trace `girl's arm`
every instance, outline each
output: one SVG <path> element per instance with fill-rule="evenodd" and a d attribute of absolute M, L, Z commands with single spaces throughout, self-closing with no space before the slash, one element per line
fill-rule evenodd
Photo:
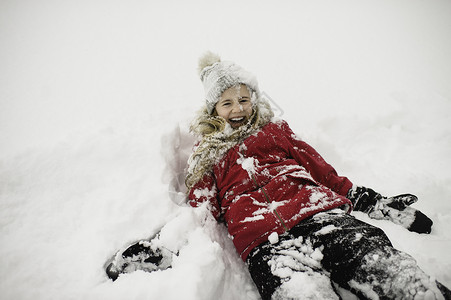
<path fill-rule="evenodd" d="M 211 212 L 216 219 L 220 218 L 221 211 L 218 199 L 218 195 L 217 191 L 216 182 L 213 175 L 210 173 L 208 173 L 198 182 L 193 186 L 189 192 L 188 198 L 188 202 L 192 207 L 197 207 L 206 202 L 209 204 Z"/>
<path fill-rule="evenodd" d="M 343 196 L 347 195 L 348 191 L 352 188 L 353 184 L 348 178 L 338 175 L 335 169 L 323 159 L 319 153 L 312 147 L 305 142 L 299 139 L 293 132 L 286 122 L 282 121 L 280 126 L 285 135 L 288 140 L 289 146 L 288 150 L 290 154 L 297 162 L 299 164 L 307 169 L 307 170 L 316 181 L 329 188 L 335 192 Z"/>
<path fill-rule="evenodd" d="M 406 228 L 410 231 L 421 233 L 430 233 L 433 221 L 420 211 L 409 206 L 419 200 L 415 195 L 407 194 L 391 197 L 384 197 L 380 194 L 369 188 L 358 186 L 354 186 L 348 193 L 347 198 L 350 199 L 354 206 L 354 210 L 361 211 L 367 214 L 371 218 L 381 220 L 383 219 L 391 221 Z"/>
<path fill-rule="evenodd" d="M 291 155 L 298 163 L 306 168 L 315 180 L 341 195 L 345 196 L 353 202 L 354 210 L 364 212 L 374 219 L 382 219 L 389 220 L 406 228 L 411 231 L 421 233 L 430 233 L 433 221 L 420 211 L 410 207 L 410 205 L 417 201 L 417 197 L 413 195 L 407 194 L 391 197 L 384 197 L 373 190 L 368 188 L 354 185 L 345 177 L 338 176 L 334 168 L 330 165 L 310 146 L 296 137 L 286 122 L 282 122 L 281 126 L 287 137 L 291 145 L 290 150 Z"/>

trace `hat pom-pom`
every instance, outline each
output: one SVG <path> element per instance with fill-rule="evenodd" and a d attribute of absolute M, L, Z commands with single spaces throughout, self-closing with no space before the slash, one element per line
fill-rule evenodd
<path fill-rule="evenodd" d="M 216 63 L 221 61 L 220 56 L 212 52 L 209 51 L 204 54 L 204 55 L 200 57 L 198 64 L 198 72 L 200 76 L 202 72 L 206 67 L 207 67 L 211 66 Z"/>

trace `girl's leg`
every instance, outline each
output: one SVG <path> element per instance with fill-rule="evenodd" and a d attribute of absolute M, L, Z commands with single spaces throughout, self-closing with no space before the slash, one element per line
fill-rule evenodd
<path fill-rule="evenodd" d="M 290 230 L 291 234 L 310 238 L 315 247 L 321 247 L 323 256 L 321 263 L 324 269 L 331 273 L 331 279 L 340 285 L 346 287 L 346 283 L 351 280 L 365 255 L 372 250 L 387 247 L 393 247 L 385 233 L 379 228 L 372 226 L 357 219 L 339 210 L 330 212 L 320 213 L 308 219 L 304 220 Z"/>
<path fill-rule="evenodd" d="M 269 243 L 265 243 L 259 246 L 248 256 L 247 261 L 248 268 L 252 278 L 258 289 L 261 296 L 263 300 L 271 299 L 271 297 L 274 292 L 282 283 L 281 278 L 276 276 L 272 274 L 271 269 L 268 262 L 273 255 L 271 252 L 271 247 Z"/>
<path fill-rule="evenodd" d="M 287 288 L 301 299 L 308 299 L 304 292 L 319 283 L 316 287 L 323 295 L 309 294 L 314 299 L 338 299 L 329 282 L 329 278 L 343 288 L 350 290 L 362 299 L 443 299 L 440 292 L 444 295 L 445 299 L 449 299 L 449 289 L 435 282 L 419 268 L 415 260 L 407 254 L 394 249 L 388 238 L 382 230 L 359 220 L 349 215 L 337 211 L 318 214 L 301 222 L 284 235 L 281 235 L 278 243 L 274 244 L 267 242 L 256 248 L 247 259 L 250 273 L 260 292 L 262 299 L 269 299 L 273 296 L 281 296 L 275 299 L 296 299 L 296 296 L 286 297 Z M 313 278 L 314 284 L 308 282 Z"/>
<path fill-rule="evenodd" d="M 375 249 L 364 256 L 360 265 L 356 270 L 356 272 L 352 278 L 348 283 L 351 289 L 357 292 L 364 297 L 371 299 L 376 295 L 383 299 L 441 299 L 441 293 L 436 284 L 435 280 L 432 279 L 419 268 L 415 260 L 409 255 L 390 247 L 386 247 L 382 249 Z"/>
<path fill-rule="evenodd" d="M 279 242 L 274 244 L 267 242 L 256 248 L 248 257 L 247 262 L 250 273 L 263 299 L 339 299 L 330 280 L 329 273 L 322 269 L 320 261 L 322 257 L 320 249 L 314 249 L 310 240 L 288 234 L 284 234 L 279 237 Z"/>
<path fill-rule="evenodd" d="M 419 268 L 415 260 L 407 254 L 393 248 L 388 238 L 382 230 L 345 214 L 322 213 L 301 223 L 291 230 L 298 235 L 306 235 L 310 237 L 314 245 L 324 247 L 322 252 L 324 256 L 321 262 L 324 268 L 330 272 L 332 280 L 341 286 L 352 291 L 364 299 L 440 299 L 441 295 L 435 282 Z"/>

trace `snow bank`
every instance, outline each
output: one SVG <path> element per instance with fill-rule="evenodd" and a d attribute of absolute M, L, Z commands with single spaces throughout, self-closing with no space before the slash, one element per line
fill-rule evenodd
<path fill-rule="evenodd" d="M 365 1 L 291 1 L 276 4 L 270 1 L 232 2 L 215 7 L 208 2 L 87 1 L 67 2 L 45 0 L 16 2 L 4 1 L 0 5 L 1 64 L 0 83 L 0 299 L 258 299 L 258 295 L 224 228 L 205 215 L 205 211 L 181 206 L 183 181 L 179 175 L 191 141 L 186 135 L 188 121 L 202 104 L 203 90 L 196 73 L 197 57 L 206 50 L 212 50 L 254 72 L 260 80 L 260 86 L 275 102 L 294 131 L 313 146 L 342 174 L 359 184 L 370 186 L 386 195 L 408 192 L 418 194 L 420 201 L 414 205 L 435 220 L 431 235 L 417 235 L 388 222 L 370 220 L 361 213 L 356 216 L 385 230 L 397 248 L 414 256 L 424 270 L 450 287 L 451 209 L 451 156 L 451 121 L 451 78 L 449 30 L 451 6 L 449 1 Z M 122 276 L 114 283 L 105 278 L 103 264 L 116 250 L 135 240 L 151 236 L 165 224 L 166 243 L 182 247 L 172 269 L 153 273 L 138 272 Z M 313 287 L 307 282 L 306 291 Z"/>

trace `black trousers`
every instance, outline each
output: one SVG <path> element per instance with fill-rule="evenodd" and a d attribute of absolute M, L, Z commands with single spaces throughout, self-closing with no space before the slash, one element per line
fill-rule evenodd
<path fill-rule="evenodd" d="M 368 299 L 376 294 L 382 299 L 389 299 L 398 298 L 407 299 L 417 293 L 426 293 L 430 288 L 437 290 L 434 284 L 428 285 L 429 276 L 419 269 L 414 259 L 408 255 L 395 249 L 384 232 L 380 229 L 357 219 L 350 215 L 336 211 L 318 214 L 302 221 L 285 234 L 279 236 L 279 242 L 272 244 L 268 241 L 255 248 L 248 257 L 246 261 L 251 275 L 263 300 L 270 299 L 284 282 L 288 282 L 294 272 L 306 272 L 312 274 L 317 273 L 344 288 L 351 291 L 361 299 Z M 286 299 L 282 295 L 278 299 Z"/>

